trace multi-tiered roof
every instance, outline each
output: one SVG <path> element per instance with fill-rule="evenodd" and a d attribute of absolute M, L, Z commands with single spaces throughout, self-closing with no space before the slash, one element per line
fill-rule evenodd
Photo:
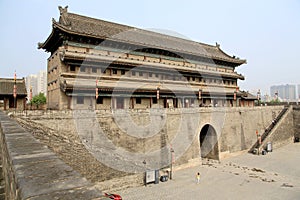
<path fill-rule="evenodd" d="M 97 19 L 76 14 L 67 12 L 67 8 L 60 8 L 60 17 L 58 22 L 53 19 L 53 27 L 52 32 L 48 38 L 44 43 L 39 43 L 38 47 L 44 49 L 49 52 L 55 51 L 58 46 L 60 46 L 63 41 L 63 37 L 62 33 L 79 36 L 93 42 L 99 43 L 106 40 L 122 43 L 130 44 L 134 46 L 138 49 L 149 48 L 165 50 L 180 55 L 185 58 L 192 56 L 199 58 L 212 60 L 216 63 L 222 62 L 223 63 L 234 67 L 246 63 L 246 60 L 239 59 L 234 56 L 230 56 L 220 49 L 220 45 L 216 44 L 215 46 L 197 42 L 190 40 L 141 29 L 133 27 Z"/>

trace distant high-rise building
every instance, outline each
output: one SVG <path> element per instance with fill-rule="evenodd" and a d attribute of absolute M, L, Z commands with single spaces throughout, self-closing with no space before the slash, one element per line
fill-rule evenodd
<path fill-rule="evenodd" d="M 300 100 L 300 84 L 298 84 L 297 89 L 298 91 L 297 96 L 298 94 L 297 99 Z"/>
<path fill-rule="evenodd" d="M 34 96 L 38 94 L 37 85 L 37 75 L 32 75 L 34 74 L 27 76 L 25 80 L 27 93 L 29 96 L 30 92 L 30 88 L 32 88 L 32 96 Z"/>
<path fill-rule="evenodd" d="M 40 71 L 37 75 L 37 89 L 38 93 L 43 93 L 46 97 L 47 91 L 47 75 L 46 71 Z"/>
<path fill-rule="evenodd" d="M 296 85 L 285 84 L 287 85 L 283 85 L 271 86 L 270 91 L 271 96 L 274 97 L 277 95 L 278 95 L 278 97 L 284 101 L 295 101 L 297 99 L 296 96 Z"/>
<path fill-rule="evenodd" d="M 41 71 L 37 74 L 27 76 L 25 82 L 26 80 L 26 88 L 28 96 L 30 93 L 30 88 L 32 88 L 32 96 L 38 95 L 40 93 L 44 93 L 46 97 L 47 91 L 47 75 L 46 71 Z"/>

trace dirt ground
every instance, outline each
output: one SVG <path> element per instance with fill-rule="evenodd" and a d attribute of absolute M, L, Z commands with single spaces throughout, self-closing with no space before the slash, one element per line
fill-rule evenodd
<path fill-rule="evenodd" d="M 166 182 L 161 182 L 157 184 L 117 191 L 123 198 L 128 200 L 145 199 L 149 200 L 180 199 L 238 199 L 254 200 L 263 199 L 278 199 L 291 200 L 300 199 L 300 143 L 294 143 L 275 150 L 265 155 L 258 156 L 246 153 L 239 156 L 226 159 L 220 162 L 216 161 L 204 161 L 201 166 L 179 170 L 174 173 L 174 179 Z M 195 177 L 197 172 L 201 173 L 200 183 L 197 185 Z"/>

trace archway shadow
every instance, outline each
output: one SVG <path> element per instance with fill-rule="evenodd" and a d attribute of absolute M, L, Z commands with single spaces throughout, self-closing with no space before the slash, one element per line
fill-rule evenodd
<path fill-rule="evenodd" d="M 215 130 L 212 125 L 207 124 L 205 125 L 204 125 L 200 132 L 199 138 L 200 142 L 200 148 L 201 158 L 205 158 L 210 159 L 219 160 L 219 155 L 218 138 Z"/>

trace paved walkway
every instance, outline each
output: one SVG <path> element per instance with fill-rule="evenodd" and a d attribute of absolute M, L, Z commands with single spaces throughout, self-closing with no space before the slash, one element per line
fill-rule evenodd
<path fill-rule="evenodd" d="M 46 146 L 37 140 L 14 120 L 10 118 L 2 112 L 0 112 L 0 152 L 2 152 L 3 164 L 3 168 L 5 168 L 5 178 L 8 184 L 5 184 L 5 189 L 6 199 L 29 199 L 34 200 L 41 199 L 45 200 L 62 199 L 95 199 L 102 196 L 102 192 L 94 187 L 94 184 L 89 181 L 64 162 Z"/>
<path fill-rule="evenodd" d="M 295 143 L 278 149 L 266 155 L 255 156 L 247 153 L 242 155 L 224 160 L 220 163 L 213 161 L 204 162 L 204 165 L 197 167 L 181 170 L 174 173 L 174 179 L 163 183 L 149 185 L 145 187 L 132 188 L 117 192 L 126 200 L 147 199 L 145 200 L 172 199 L 239 199 L 250 199 L 282 199 L 286 200 L 293 199 L 300 199 L 300 143 Z M 195 176 L 198 171 L 201 173 L 200 185 L 196 183 Z"/>

